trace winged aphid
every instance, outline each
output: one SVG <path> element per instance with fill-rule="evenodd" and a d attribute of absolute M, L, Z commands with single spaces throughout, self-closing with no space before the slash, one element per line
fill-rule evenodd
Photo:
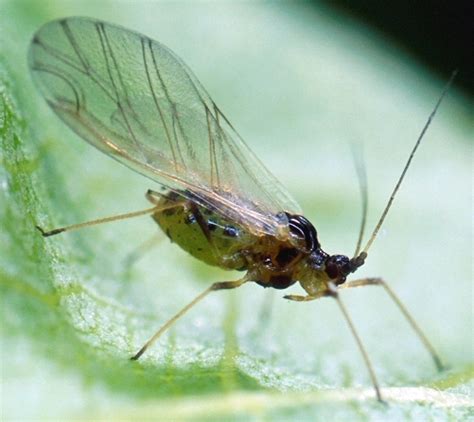
<path fill-rule="evenodd" d="M 367 207 L 365 198 L 362 225 L 354 257 L 326 253 L 322 248 L 315 228 L 302 214 L 300 207 L 250 150 L 187 66 L 167 47 L 133 31 L 94 19 L 73 17 L 47 23 L 34 36 L 30 46 L 29 63 L 33 78 L 49 105 L 66 124 L 85 140 L 106 154 L 165 187 L 165 193 L 149 190 L 146 196 L 153 206 L 147 209 L 46 231 L 38 227 L 43 235 L 47 236 L 100 223 L 149 214 L 170 238 L 188 253 L 210 265 L 246 272 L 239 280 L 213 283 L 160 328 L 131 359 L 136 360 L 181 316 L 212 291 L 236 288 L 248 282 L 254 282 L 264 287 L 284 289 L 298 282 L 307 295 L 289 295 L 284 298 L 295 301 L 309 301 L 328 296 L 334 298 L 343 313 L 365 362 L 378 399 L 383 400 L 372 365 L 339 294 L 341 289 L 372 285 L 382 286 L 398 306 L 430 353 L 438 370 L 443 367 L 436 351 L 398 298 L 381 278 L 368 278 L 348 281 L 347 277 L 365 263 L 368 251 L 382 224 L 421 140 L 453 78 L 453 74 L 415 144 L 384 211 L 364 248 L 361 248 Z M 368 197 L 363 184 L 363 198 Z"/>

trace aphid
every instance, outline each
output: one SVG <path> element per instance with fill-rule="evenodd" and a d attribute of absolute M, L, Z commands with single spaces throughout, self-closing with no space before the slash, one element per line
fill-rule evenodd
<path fill-rule="evenodd" d="M 250 282 L 277 289 L 284 289 L 298 282 L 307 295 L 289 295 L 284 298 L 295 301 L 309 301 L 324 297 L 334 298 L 346 320 L 364 360 L 378 399 L 383 400 L 372 365 L 339 294 L 340 289 L 374 285 L 382 286 L 402 312 L 431 355 L 439 371 L 444 367 L 433 347 L 399 299 L 381 278 L 370 278 L 347 281 L 347 277 L 364 264 L 369 250 L 382 224 L 422 138 L 453 78 L 453 74 L 416 142 L 385 208 L 365 247 L 361 249 L 365 212 L 354 257 L 327 254 L 321 247 L 316 230 L 288 193 L 250 150 L 186 65 L 167 47 L 140 34 L 114 25 L 87 18 L 69 18 L 48 23 L 35 34 L 30 46 L 29 63 L 35 81 L 49 105 L 65 123 L 84 139 L 103 152 L 165 187 L 165 194 L 150 189 L 146 195 L 153 207 L 139 211 L 68 226 L 48 231 L 38 228 L 45 237 L 91 225 L 149 214 L 173 242 L 192 255 L 210 265 L 245 272 L 239 280 L 213 283 L 160 328 L 131 359 L 136 360 L 179 318 L 212 291 L 236 288 Z"/>

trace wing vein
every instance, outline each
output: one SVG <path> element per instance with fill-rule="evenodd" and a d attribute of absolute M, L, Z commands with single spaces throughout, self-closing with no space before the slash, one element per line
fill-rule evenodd
<path fill-rule="evenodd" d="M 113 76 L 112 71 L 111 64 L 108 55 L 109 53 L 113 61 L 113 55 L 111 47 L 108 41 L 104 27 L 103 23 L 98 23 L 96 27 L 102 49 L 103 56 L 105 60 L 106 67 L 109 78 L 115 97 L 116 104 L 123 118 L 126 125 L 128 131 L 134 143 L 136 148 L 141 152 L 141 146 L 136 137 L 125 112 L 121 101 L 120 94 Z M 114 62 L 115 67 L 115 71 L 119 74 L 118 66 L 116 66 L 116 62 Z"/>
<path fill-rule="evenodd" d="M 145 46 L 145 40 L 141 37 L 141 42 L 142 52 L 144 67 L 149 88 L 153 98 L 153 101 L 158 112 L 163 126 L 168 144 L 172 154 L 175 171 L 178 171 L 178 166 L 176 154 L 170 135 L 168 127 L 162 110 L 159 104 L 157 96 L 153 87 L 146 57 Z"/>
<path fill-rule="evenodd" d="M 186 163 L 184 159 L 183 155 L 179 146 L 179 142 L 178 137 L 176 131 L 175 122 L 178 118 L 177 117 L 176 108 L 174 103 L 171 98 L 160 72 L 158 68 L 154 50 L 151 43 L 151 40 L 149 40 L 149 46 L 155 72 L 164 93 L 172 111 L 172 116 L 173 132 L 176 142 L 177 151 L 182 161 L 184 169 L 186 167 Z"/>

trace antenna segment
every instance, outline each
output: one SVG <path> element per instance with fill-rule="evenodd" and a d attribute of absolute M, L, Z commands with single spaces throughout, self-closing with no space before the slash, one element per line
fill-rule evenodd
<path fill-rule="evenodd" d="M 442 101 L 450 87 L 458 72 L 458 70 L 454 70 L 444 88 L 436 104 L 422 130 L 410 154 L 402 172 L 393 190 L 386 206 L 366 245 L 361 253 L 366 256 L 368 251 L 376 237 L 381 227 L 397 193 L 413 158 L 424 136 Z"/>

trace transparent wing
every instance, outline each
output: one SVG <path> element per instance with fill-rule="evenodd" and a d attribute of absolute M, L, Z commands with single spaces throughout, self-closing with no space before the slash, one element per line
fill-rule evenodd
<path fill-rule="evenodd" d="M 86 18 L 69 18 L 48 23 L 35 34 L 30 46 L 29 63 L 35 81 L 51 107 L 74 131 L 97 148 L 138 172 L 255 232 L 277 235 L 288 226 L 283 211 L 301 214 L 299 206 L 249 149 L 186 65 L 167 47 L 135 32 L 117 26 Z"/>

